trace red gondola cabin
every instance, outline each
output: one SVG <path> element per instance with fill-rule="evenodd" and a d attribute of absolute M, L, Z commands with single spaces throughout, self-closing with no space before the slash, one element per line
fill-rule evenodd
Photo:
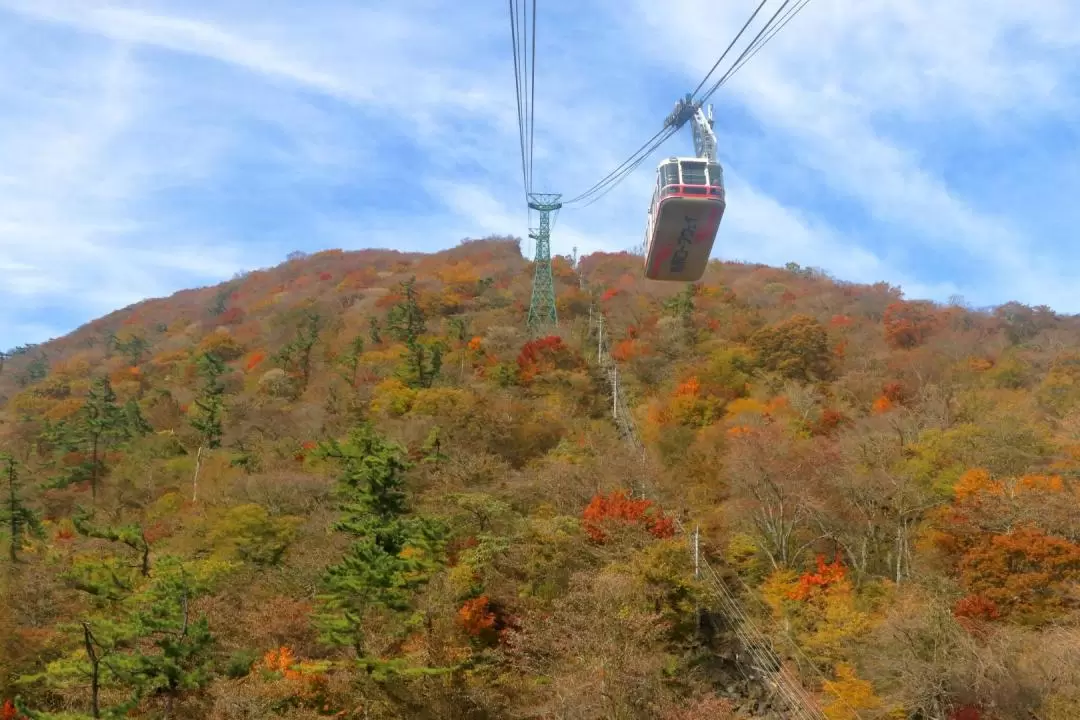
<path fill-rule="evenodd" d="M 672 157 L 659 164 L 657 171 L 657 182 L 649 212 L 646 236 L 645 277 L 652 280 L 666 281 L 695 282 L 703 276 L 726 205 L 722 168 L 718 163 L 712 163 L 702 158 L 682 158 Z"/>

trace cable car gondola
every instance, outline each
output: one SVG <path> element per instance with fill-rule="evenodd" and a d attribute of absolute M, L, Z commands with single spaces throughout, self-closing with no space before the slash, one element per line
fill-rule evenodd
<path fill-rule="evenodd" d="M 649 211 L 646 232 L 645 277 L 651 280 L 693 282 L 699 280 L 704 274 L 726 205 L 722 168 L 718 163 L 702 157 L 670 157 L 659 164 L 657 171 L 657 180 Z"/>

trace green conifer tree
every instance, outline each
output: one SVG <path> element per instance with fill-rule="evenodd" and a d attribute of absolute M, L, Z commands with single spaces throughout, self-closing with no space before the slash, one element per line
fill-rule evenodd
<path fill-rule="evenodd" d="M 142 526 L 137 523 L 116 527 L 95 525 L 92 521 L 90 515 L 81 510 L 73 515 L 72 520 L 77 531 L 86 536 L 121 543 L 129 547 L 137 553 L 139 558 L 138 566 L 143 577 L 148 577 L 150 573 L 150 546 Z"/>
<path fill-rule="evenodd" d="M 160 700 L 165 719 L 176 717 L 177 706 L 187 694 L 209 684 L 212 678 L 212 652 L 215 642 L 206 616 L 193 617 L 192 603 L 207 588 L 188 572 L 177 558 L 163 559 L 155 571 L 155 579 L 138 598 L 138 609 L 133 616 L 140 635 L 153 649 L 134 652 L 133 664 L 137 681 L 136 692 L 141 696 Z"/>
<path fill-rule="evenodd" d="M 171 718 L 184 716 L 176 708 L 189 692 L 205 686 L 211 679 L 214 642 L 206 617 L 193 614 L 194 600 L 209 589 L 209 580 L 218 569 L 191 563 L 194 573 L 179 558 L 165 557 L 158 563 L 153 576 L 136 587 L 132 577 L 124 576 L 124 566 L 113 558 L 86 561 L 67 576 L 75 588 L 87 593 L 94 611 L 80 622 L 60 627 L 72 639 L 67 654 L 49 663 L 40 674 L 20 677 L 19 684 L 39 683 L 59 689 L 86 683 L 91 693 L 87 713 L 49 713 L 32 710 L 16 699 L 18 710 L 32 720 L 82 720 L 87 717 L 120 720 L 142 705 L 158 706 L 160 712 L 144 716 Z M 124 698 L 103 708 L 103 695 Z"/>
<path fill-rule="evenodd" d="M 359 370 L 361 366 L 360 358 L 364 351 L 365 345 L 363 337 L 357 336 L 348 345 L 345 352 L 338 360 L 338 366 L 340 375 L 349 383 L 352 388 L 356 389 L 358 385 Z"/>
<path fill-rule="evenodd" d="M 0 521 L 9 529 L 9 559 L 13 563 L 18 561 L 18 550 L 22 539 L 28 535 L 42 537 L 42 528 L 37 514 L 23 502 L 20 496 L 20 485 L 16 460 L 8 454 L 0 452 L 0 468 L 7 482 L 7 501 L 0 509 Z"/>
<path fill-rule="evenodd" d="M 224 410 L 224 387 L 220 379 L 225 371 L 225 364 L 215 353 L 203 353 L 198 360 L 198 371 L 202 378 L 199 397 L 194 400 L 198 411 L 190 420 L 191 426 L 200 433 L 202 446 L 212 449 L 220 447 L 223 434 L 222 418 Z"/>
<path fill-rule="evenodd" d="M 404 475 L 408 467 L 401 447 L 382 438 L 365 423 L 353 430 L 346 442 L 331 441 L 320 446 L 320 455 L 335 460 L 342 469 L 338 484 L 343 516 L 334 528 L 353 537 L 354 541 L 342 561 L 328 569 L 315 622 L 326 642 L 355 648 L 358 659 L 365 660 L 367 652 L 363 628 L 365 618 L 374 612 L 388 619 L 405 613 L 412 607 L 413 593 L 426 582 L 441 559 L 446 530 L 441 523 L 410 515 L 404 484 Z"/>
<path fill-rule="evenodd" d="M 153 428 L 145 418 L 137 401 L 132 399 L 127 401 L 123 408 L 123 412 L 125 424 L 128 436 L 132 438 L 141 437 L 153 432 Z"/>
<path fill-rule="evenodd" d="M 426 331 L 426 321 L 415 286 L 415 277 L 401 283 L 404 299 L 392 308 L 387 321 L 388 328 L 394 337 L 407 345 L 403 355 L 404 364 L 398 371 L 398 375 L 406 385 L 416 388 L 430 388 L 440 373 L 445 346 L 440 340 L 433 343 L 423 342 L 422 337 Z"/>
<path fill-rule="evenodd" d="M 98 487 L 106 469 L 104 459 L 107 452 L 117 443 L 131 436 L 131 431 L 126 417 L 118 405 L 116 396 L 107 377 L 102 377 L 92 383 L 84 405 L 71 419 L 59 423 L 51 429 L 49 438 L 57 447 L 68 452 L 77 452 L 84 456 L 82 460 L 62 473 L 55 481 L 56 486 L 64 486 L 89 479 L 93 497 L 96 501 Z"/>
<path fill-rule="evenodd" d="M 126 340 L 116 342 L 115 347 L 126 359 L 130 366 L 135 366 L 139 365 L 143 357 L 150 348 L 150 344 L 145 338 L 140 335 L 133 335 Z"/>
<path fill-rule="evenodd" d="M 300 382 L 299 390 L 301 394 L 307 387 L 311 379 L 313 350 L 318 341 L 322 327 L 322 317 L 315 311 L 307 310 L 300 321 L 294 339 L 278 352 L 275 358 L 284 370 L 299 378 Z"/>

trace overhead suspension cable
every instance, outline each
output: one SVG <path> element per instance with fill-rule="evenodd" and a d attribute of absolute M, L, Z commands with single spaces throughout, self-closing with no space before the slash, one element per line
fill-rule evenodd
<path fill-rule="evenodd" d="M 780 30 L 775 21 L 782 11 L 790 4 L 792 0 L 785 0 L 765 24 L 754 38 L 747 46 L 724 75 L 700 98 L 699 103 L 704 103 L 733 75 L 735 70 L 748 60 L 751 52 L 755 52 L 762 47 L 767 40 L 761 40 L 763 35 L 773 29 Z"/>
<path fill-rule="evenodd" d="M 517 105 L 517 113 L 519 132 L 519 139 L 522 167 L 523 189 L 527 196 L 529 188 L 528 171 L 525 138 L 525 124 L 526 118 L 523 104 L 521 59 L 519 54 L 518 27 L 514 0 L 508 0 L 515 80 L 515 89 Z"/>
<path fill-rule="evenodd" d="M 536 55 L 536 0 L 531 0 L 531 24 L 525 3 L 519 4 L 514 0 L 508 0 L 511 29 L 511 37 L 515 77 L 515 92 L 517 105 L 520 152 L 521 156 L 523 185 L 526 201 L 533 188 L 533 168 L 535 81 Z M 531 33 L 531 48 L 529 38 Z"/>
<path fill-rule="evenodd" d="M 528 155 L 528 192 L 532 193 L 533 169 L 533 145 L 535 121 L 535 115 L 534 111 L 535 103 L 536 34 L 536 0 L 532 0 L 532 25 L 531 29 L 532 39 L 532 57 L 530 65 L 530 76 L 529 87 L 530 93 L 528 118 L 529 122 Z"/>
<path fill-rule="evenodd" d="M 564 206 L 588 200 L 585 207 L 600 199 L 621 182 L 679 128 L 665 127 L 610 173 L 590 188 L 571 199 L 563 202 Z M 799 0 L 798 4 L 777 20 L 781 13 L 791 4 L 792 0 L 785 0 L 721 77 L 706 93 L 693 103 L 701 105 L 755 54 L 807 4 L 810 0 Z M 713 66 L 691 94 L 696 95 L 707 82 L 762 9 L 768 0 L 761 0 L 757 7 Z"/>
<path fill-rule="evenodd" d="M 668 139 L 677 132 L 678 128 L 671 127 L 665 128 L 666 132 L 653 143 L 649 150 L 640 154 L 636 160 L 608 182 L 606 187 L 592 195 L 590 199 L 581 206 L 586 208 L 597 202 L 605 196 L 624 179 L 634 172 L 643 162 L 651 156 L 654 151 L 662 145 Z"/>
<path fill-rule="evenodd" d="M 625 177 L 627 169 L 631 165 L 635 166 L 650 154 L 673 134 L 674 128 L 664 127 L 659 131 L 628 158 L 611 172 L 592 187 L 571 199 L 563 202 L 564 206 L 582 201 L 594 195 L 605 187 L 618 182 Z"/>
<path fill-rule="evenodd" d="M 773 30 L 761 40 L 745 58 L 735 64 L 730 70 L 728 75 L 729 79 L 744 65 L 767 43 L 811 1 L 809 0 L 800 0 L 799 4 L 791 8 L 781 19 Z"/>
<path fill-rule="evenodd" d="M 705 85 L 711 75 L 719 66 L 738 40 L 750 25 L 760 11 L 769 0 L 762 0 L 753 13 L 730 43 L 716 62 L 694 90 L 692 91 L 691 96 L 696 95 L 701 88 Z"/>

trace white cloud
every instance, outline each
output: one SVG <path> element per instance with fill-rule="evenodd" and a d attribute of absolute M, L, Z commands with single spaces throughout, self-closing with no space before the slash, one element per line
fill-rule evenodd
<path fill-rule="evenodd" d="M 897 274 L 877 255 L 833 230 L 782 205 L 774 199 L 754 189 L 732 173 L 727 173 L 729 209 L 725 214 L 714 252 L 728 259 L 759 262 L 779 267 L 791 261 L 805 266 L 827 268 L 833 275 L 847 281 L 873 284 L 891 275 L 891 281 L 900 286 L 908 297 L 927 297 L 946 298 L 959 292 L 953 283 L 928 284 L 905 274 Z"/>
<path fill-rule="evenodd" d="M 178 243 L 166 233 L 154 238 L 161 243 L 156 249 L 142 247 L 157 231 L 130 204 L 143 190 L 148 177 L 183 176 L 186 164 L 171 164 L 168 154 L 145 155 L 127 142 L 143 110 L 143 79 L 124 44 L 75 50 L 72 59 L 83 62 L 75 73 L 64 63 L 40 69 L 34 80 L 40 82 L 41 93 L 0 118 L 0 156 L 5 159 L 4 192 L 0 194 L 0 262 L 8 270 L 0 294 L 0 338 L 11 344 L 22 340 L 20 333 L 52 331 L 52 324 L 31 321 L 35 309 L 65 299 L 64 304 L 98 315 L 162 290 L 163 275 L 179 269 L 213 277 L 221 270 L 222 258 L 235 253 L 196 242 Z M 22 66 L 9 66 L 2 72 L 6 88 Z"/>
<path fill-rule="evenodd" d="M 218 3 L 160 0 L 0 0 L 0 68 L 0 272 L 0 345 L 20 342 L 40 309 L 68 300 L 85 320 L 141 298 L 230 276 L 237 268 L 272 265 L 288 250 L 332 246 L 436 249 L 469 235 L 526 233 L 506 8 L 421 0 L 362 7 L 347 0 L 229 0 Z M 715 97 L 720 125 L 736 112 L 749 112 L 758 127 L 740 134 L 748 164 L 728 167 L 729 207 L 716 248 L 721 257 L 822 266 L 844 279 L 901 283 L 909 295 L 962 293 L 978 303 L 1011 297 L 1076 309 L 1060 252 L 1034 257 L 1034 241 L 1008 213 L 968 198 L 925 156 L 934 149 L 920 141 L 918 128 L 956 127 L 1002 137 L 1017 134 L 1026 123 L 1071 117 L 1078 107 L 1067 70 L 1077 58 L 1080 8 L 1067 0 L 933 3 L 929 0 L 815 0 Z M 566 2 L 541 7 L 535 144 L 536 190 L 576 194 L 608 172 L 657 129 L 675 98 L 694 85 L 756 3 L 677 0 L 666 5 L 641 1 L 597 9 Z M 654 165 L 648 162 L 599 204 L 562 211 L 553 234 L 553 252 L 625 249 L 641 242 Z M 817 198 L 847 203 L 867 216 L 858 232 L 782 185 L 787 163 L 792 177 L 813 179 Z M 945 278 L 931 271 L 940 258 L 967 258 L 970 275 Z M 676 137 L 670 146 L 688 148 L 688 137 Z"/>
<path fill-rule="evenodd" d="M 906 0 L 873 0 L 855 4 L 831 0 L 815 0 L 729 82 L 713 100 L 729 108 L 733 101 L 749 110 L 768 133 L 765 141 L 789 144 L 800 161 L 836 192 L 854 199 L 877 220 L 908 230 L 907 243 L 933 255 L 948 247 L 966 254 L 974 266 L 971 276 L 957 279 L 969 296 L 1000 299 L 1003 286 L 1029 302 L 1054 300 L 1062 307 L 1078 308 L 1059 269 L 1031 257 L 1032 239 L 1013 226 L 1007 213 L 978 208 L 925 166 L 917 132 L 886 129 L 898 123 L 1008 124 L 1016 115 L 1061 116 L 1076 107 L 1076 96 L 1067 92 L 1066 68 L 1054 55 L 1066 49 L 1075 62 L 1080 31 L 1080 6 L 1061 0 L 1040 3 L 978 2 L 931 3 Z M 641 0 L 638 4 L 644 24 L 642 33 L 660 38 L 647 46 L 662 52 L 677 42 L 688 51 L 680 57 L 683 73 L 699 78 L 716 58 L 717 36 L 730 37 L 749 14 L 749 4 L 680 0 L 663 8 Z M 1015 158 L 1003 157 L 999 166 L 1004 173 Z M 897 271 L 882 266 L 883 280 Z M 827 256 L 826 266 L 839 260 Z"/>

